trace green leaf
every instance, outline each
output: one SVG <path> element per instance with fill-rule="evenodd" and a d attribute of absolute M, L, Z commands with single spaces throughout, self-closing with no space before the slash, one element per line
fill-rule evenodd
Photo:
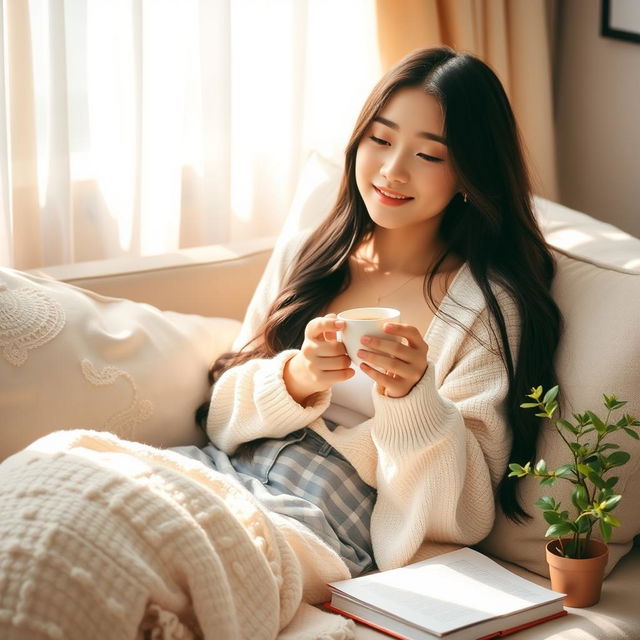
<path fill-rule="evenodd" d="M 621 525 L 620 520 L 618 519 L 614 516 L 611 514 L 607 513 L 605 514 L 604 514 L 602 519 L 609 525 L 613 527 L 616 527 Z"/>
<path fill-rule="evenodd" d="M 534 504 L 535 506 L 540 508 L 544 510 L 556 510 L 560 506 L 552 497 L 548 496 L 541 496 Z"/>
<path fill-rule="evenodd" d="M 603 520 L 605 519 L 600 519 L 599 524 L 600 532 L 603 542 L 608 543 L 611 537 L 612 531 L 612 526 L 608 523 Z"/>
<path fill-rule="evenodd" d="M 622 496 L 618 494 L 608 497 L 601 505 L 601 509 L 605 511 L 610 511 L 619 503 L 622 498 Z"/>
<path fill-rule="evenodd" d="M 546 511 L 542 514 L 545 520 L 548 524 L 555 524 L 563 522 L 567 519 L 563 518 L 561 514 L 555 511 Z"/>
<path fill-rule="evenodd" d="M 573 464 L 564 464 L 557 468 L 554 474 L 559 477 L 570 477 L 575 475 L 574 468 Z"/>
<path fill-rule="evenodd" d="M 599 451 L 604 451 L 610 449 L 618 449 L 621 447 L 617 444 L 613 443 L 608 443 L 604 444 L 600 444 Z"/>
<path fill-rule="evenodd" d="M 562 523 L 552 524 L 547 530 L 544 537 L 562 537 L 569 534 L 573 531 L 573 526 L 569 523 L 564 522 Z"/>
<path fill-rule="evenodd" d="M 584 486 L 577 484 L 572 493 L 572 501 L 575 506 L 580 509 L 583 510 L 587 509 L 589 505 L 588 498 L 588 494 Z"/>
<path fill-rule="evenodd" d="M 521 477 L 527 475 L 527 470 L 523 468 L 520 464 L 516 463 L 511 463 L 508 465 L 511 472 L 508 477 Z"/>
<path fill-rule="evenodd" d="M 640 437 L 637 432 L 632 429 L 628 427 L 622 427 L 625 432 L 632 437 L 638 440 Z"/>
<path fill-rule="evenodd" d="M 621 401 L 617 400 L 616 396 L 612 395 L 608 397 L 607 395 L 603 394 L 604 404 L 607 409 L 611 411 L 616 410 L 622 407 L 627 404 L 627 401 Z"/>
<path fill-rule="evenodd" d="M 541 475 L 542 475 L 546 474 L 547 470 L 547 466 L 545 461 L 544 459 L 540 459 L 535 466 L 535 472 Z"/>
<path fill-rule="evenodd" d="M 556 385 L 549 389 L 545 394 L 543 400 L 543 404 L 547 405 L 555 400 L 558 394 L 559 387 Z"/>
<path fill-rule="evenodd" d="M 552 476 L 548 476 L 540 480 L 540 486 L 550 486 L 554 485 L 557 479 L 556 477 Z"/>
<path fill-rule="evenodd" d="M 630 458 L 630 454 L 624 451 L 616 451 L 606 458 L 606 463 L 608 468 L 624 465 L 628 462 Z"/>
<path fill-rule="evenodd" d="M 576 465 L 576 467 L 580 474 L 584 476 L 588 476 L 589 473 L 592 472 L 592 468 L 584 464 L 580 464 Z"/>
<path fill-rule="evenodd" d="M 521 405 L 520 403 L 520 408 L 526 408 L 524 409 L 531 408 L 536 408 L 539 406 L 538 403 L 522 403 Z"/>
<path fill-rule="evenodd" d="M 619 477 L 615 476 L 611 476 L 613 477 L 608 478 L 605 483 L 607 487 L 607 489 L 612 489 L 619 480 Z"/>
<path fill-rule="evenodd" d="M 606 489 L 607 487 L 606 483 L 599 474 L 592 470 L 587 474 L 588 479 L 599 489 Z"/>
<path fill-rule="evenodd" d="M 606 425 L 602 421 L 596 414 L 590 411 L 586 412 L 589 417 L 590 421 L 599 433 L 601 434 L 605 433 L 606 429 Z"/>
<path fill-rule="evenodd" d="M 576 435 L 578 432 L 578 428 L 573 425 L 565 419 L 557 419 L 555 422 L 556 424 L 569 431 L 573 434 Z"/>
<path fill-rule="evenodd" d="M 607 487 L 605 487 L 597 493 L 597 494 L 594 498 L 594 502 L 598 503 L 602 502 L 614 495 L 612 491 L 612 490 Z"/>
<path fill-rule="evenodd" d="M 600 476 L 607 470 L 605 464 L 605 456 L 600 455 L 590 460 L 587 464 L 591 468 L 592 472 Z"/>

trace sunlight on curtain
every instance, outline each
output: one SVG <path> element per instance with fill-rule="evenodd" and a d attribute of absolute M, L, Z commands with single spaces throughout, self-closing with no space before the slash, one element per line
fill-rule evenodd
<path fill-rule="evenodd" d="M 13 251 L 11 241 L 11 231 L 10 216 L 6 214 L 12 210 L 11 193 L 9 186 L 10 165 L 8 143 L 9 135 L 7 105 L 4 97 L 7 93 L 5 74 L 5 45 L 6 41 L 4 23 L 4 11 L 0 11 L 0 34 L 1 38 L 0 55 L 0 264 L 13 264 Z"/>
<path fill-rule="evenodd" d="M 0 78 L 0 263 L 24 268 L 118 256 L 168 252 L 184 247 L 276 234 L 286 216 L 303 162 L 312 149 L 339 160 L 364 98 L 380 75 L 374 0 L 66 0 L 62 2 L 31 0 L 25 3 L 2 3 L 4 46 Z"/>
<path fill-rule="evenodd" d="M 72 155 L 73 177 L 78 183 L 95 181 L 99 189 L 95 195 L 102 198 L 104 205 L 102 219 L 98 225 L 114 240 L 123 252 L 130 252 L 136 245 L 138 227 L 136 190 L 140 183 L 138 174 L 140 106 L 136 87 L 140 74 L 140 58 L 137 51 L 136 32 L 139 27 L 139 14 L 127 1 L 117 0 L 108 3 L 73 0 L 72 8 L 68 13 L 68 43 L 77 52 L 70 61 L 76 67 L 69 73 L 69 89 L 73 99 L 74 121 L 79 125 L 73 132 L 76 142 L 75 151 Z M 92 207 L 94 216 L 99 217 L 97 207 Z M 112 233 L 108 226 L 111 220 L 115 227 Z"/>

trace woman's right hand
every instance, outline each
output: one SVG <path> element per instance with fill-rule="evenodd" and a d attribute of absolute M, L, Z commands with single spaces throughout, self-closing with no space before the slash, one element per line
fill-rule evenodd
<path fill-rule="evenodd" d="M 310 396 L 329 389 L 335 384 L 346 380 L 355 375 L 355 371 L 350 367 L 351 361 L 347 354 L 343 344 L 337 340 L 336 332 L 344 328 L 344 321 L 338 320 L 334 313 L 325 316 L 312 319 L 306 326 L 304 340 L 299 352 L 287 361 L 284 370 L 284 382 L 289 393 L 300 405 L 305 405 Z"/>

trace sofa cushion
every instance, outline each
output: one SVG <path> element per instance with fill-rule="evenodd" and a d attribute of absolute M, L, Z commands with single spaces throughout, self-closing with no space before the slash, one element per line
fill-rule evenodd
<path fill-rule="evenodd" d="M 623 411 L 640 418 L 640 335 L 637 318 L 640 314 L 640 274 L 611 269 L 556 251 L 557 271 L 552 292 L 564 318 L 564 329 L 556 360 L 557 375 L 561 393 L 560 402 L 562 414 L 570 419 L 572 414 L 590 410 L 602 417 L 607 416 L 602 401 L 603 392 L 628 401 Z M 482 550 L 541 574 L 548 575 L 542 537 L 548 526 L 540 510 L 532 505 L 542 495 L 550 495 L 562 502 L 565 508 L 571 509 L 571 483 L 559 480 L 554 487 L 540 487 L 538 480 L 529 477 L 519 481 L 522 501 L 532 519 L 521 525 L 514 524 L 499 512 L 492 534 L 482 543 Z M 615 469 L 610 473 L 620 478 L 615 490 L 624 496 L 613 513 L 621 522 L 621 526 L 615 528 L 609 548 L 608 572 L 631 547 L 634 536 L 640 533 L 640 441 L 619 433 L 609 439 L 633 456 L 626 465 Z M 544 459 L 553 468 L 570 461 L 568 449 L 552 425 L 546 422 L 538 446 L 538 457 Z M 596 235 L 599 223 L 593 221 L 591 231 Z M 640 256 L 640 240 L 636 240 L 636 255 Z"/>
<path fill-rule="evenodd" d="M 640 254 L 638 248 L 638 239 L 610 224 L 595 219 L 585 214 L 540 197 L 534 197 L 535 210 L 546 241 L 559 252 L 610 271 L 615 270 L 625 273 L 640 273 Z"/>
<path fill-rule="evenodd" d="M 617 228 L 582 213 L 536 196 L 533 202 L 540 226 L 557 259 L 557 270 L 552 293 L 564 317 L 564 330 L 556 361 L 558 380 L 561 390 L 561 409 L 564 415 L 591 410 L 601 416 L 603 392 L 628 401 L 625 411 L 640 418 L 640 335 L 637 318 L 640 314 L 640 241 Z M 571 504 L 569 482 L 559 483 L 553 488 L 540 487 L 535 479 L 527 478 L 521 481 L 522 503 L 533 518 L 518 526 L 498 512 L 493 533 L 479 546 L 486 552 L 542 575 L 548 575 L 544 551 L 546 523 L 533 503 L 543 494 L 553 495 L 567 506 Z M 339 186 L 341 169 L 338 164 L 312 153 L 302 174 L 296 197 L 283 232 L 287 236 L 301 229 L 316 226 L 333 206 Z M 623 498 L 613 514 L 621 520 L 621 527 L 615 528 L 610 547 L 608 572 L 631 547 L 634 536 L 640 533 L 640 442 L 623 435 L 614 440 L 633 455 L 631 461 L 615 470 L 620 479 L 616 489 L 623 492 Z M 537 454 L 551 465 L 567 462 L 568 449 L 550 423 L 543 427 Z"/>
<path fill-rule="evenodd" d="M 149 305 L 100 295 L 54 280 L 2 267 L 0 276 L 0 460 L 53 430 L 83 427 L 111 431 L 122 437 L 157 446 L 203 443 L 193 418 L 196 408 L 208 398 L 207 370 L 211 361 L 229 347 L 239 327 L 239 321 L 161 311 Z"/>

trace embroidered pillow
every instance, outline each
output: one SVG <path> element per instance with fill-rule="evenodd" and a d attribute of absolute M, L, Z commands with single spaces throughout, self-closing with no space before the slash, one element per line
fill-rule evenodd
<path fill-rule="evenodd" d="M 194 422 L 194 411 L 210 395 L 207 373 L 210 362 L 231 345 L 239 327 L 239 321 L 161 311 L 149 305 L 103 296 L 60 282 L 0 267 L 0 461 L 43 435 L 55 430 L 81 427 L 114 432 L 124 438 L 162 447 L 184 444 L 201 444 L 202 437 Z"/>

